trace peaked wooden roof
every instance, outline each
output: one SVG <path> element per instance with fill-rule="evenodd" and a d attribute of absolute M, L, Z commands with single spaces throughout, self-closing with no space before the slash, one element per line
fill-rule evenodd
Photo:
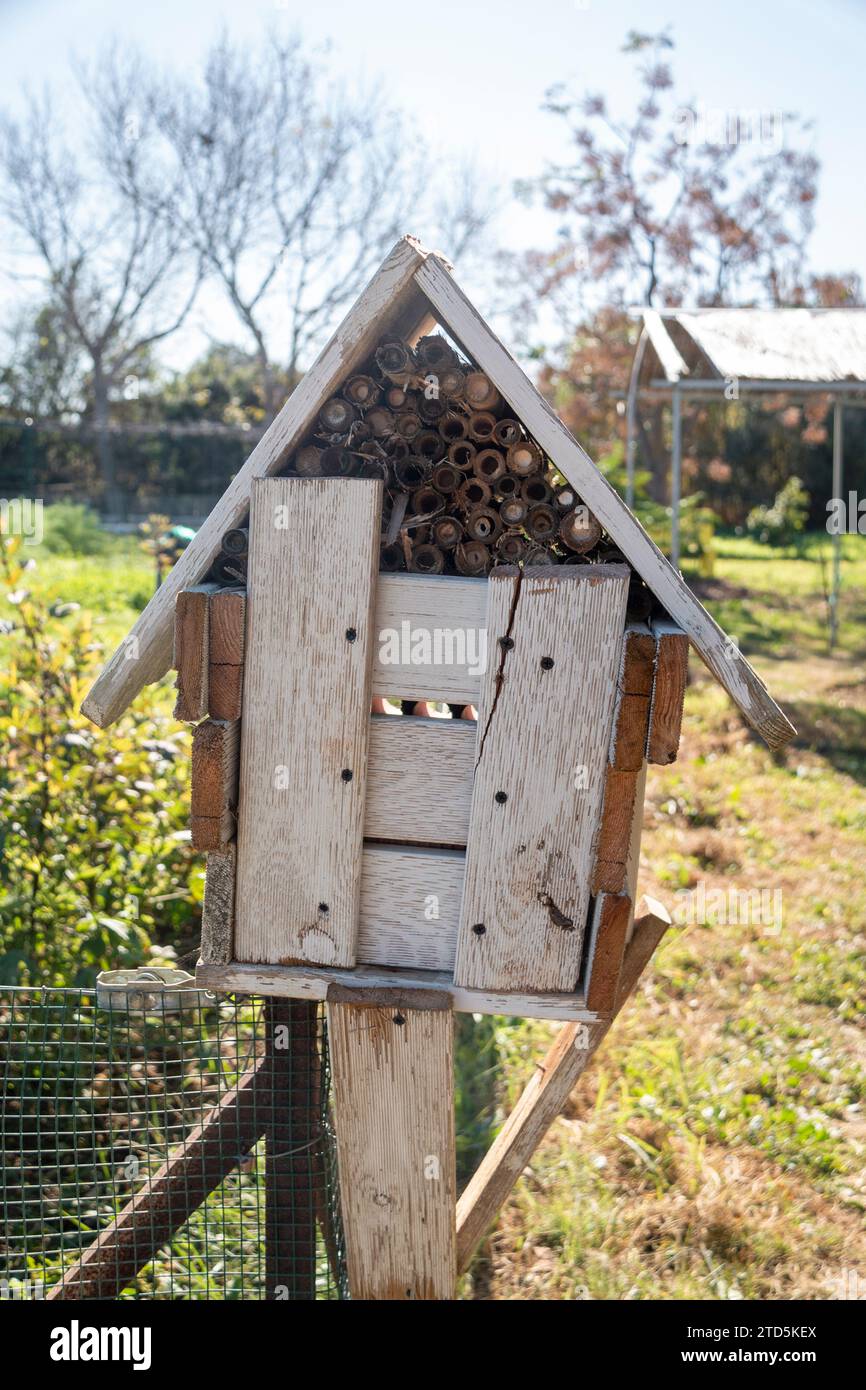
<path fill-rule="evenodd" d="M 252 480 L 280 470 L 308 430 L 322 404 L 368 356 L 385 334 L 415 341 L 438 321 L 491 379 L 524 425 L 580 496 L 674 620 L 685 630 L 696 650 L 754 728 L 772 748 L 788 742 L 796 732 L 753 669 L 661 553 L 621 497 L 616 493 L 461 291 L 442 255 L 425 251 L 413 238 L 404 237 L 392 250 L 322 352 L 296 388 L 194 538 L 100 674 L 81 706 L 84 714 L 102 728 L 118 719 L 144 685 L 160 679 L 171 666 L 174 604 L 177 593 L 201 581 L 219 552 L 224 531 L 240 524 L 248 509 Z"/>

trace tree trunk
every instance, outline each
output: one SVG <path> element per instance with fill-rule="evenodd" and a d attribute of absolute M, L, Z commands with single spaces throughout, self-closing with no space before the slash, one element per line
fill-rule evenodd
<path fill-rule="evenodd" d="M 93 375 L 93 413 L 98 467 L 102 488 L 102 513 L 121 520 L 124 514 L 123 500 L 116 483 L 114 455 L 109 430 L 108 380 L 99 359 L 95 359 Z"/>

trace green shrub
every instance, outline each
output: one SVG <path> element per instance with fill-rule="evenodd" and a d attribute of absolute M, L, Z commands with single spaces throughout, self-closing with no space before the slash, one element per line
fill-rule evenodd
<path fill-rule="evenodd" d="M 44 544 L 51 553 L 70 555 L 98 555 L 104 553 L 110 544 L 110 537 L 102 527 L 98 515 L 85 505 L 62 502 L 46 507 L 44 513 Z"/>
<path fill-rule="evenodd" d="M 746 525 L 748 532 L 764 543 L 780 546 L 789 546 L 795 543 L 804 530 L 809 513 L 810 497 L 799 478 L 793 475 L 777 494 L 771 507 L 762 505 L 754 508 L 748 515 Z"/>
<path fill-rule="evenodd" d="M 89 614 L 72 604 L 54 603 L 49 611 L 26 591 L 27 572 L 19 562 L 20 537 L 0 537 L 0 744 L 5 752 L 0 769 L 0 983 L 89 984 L 100 969 L 140 964 L 161 944 L 190 946 L 196 927 L 189 894 L 199 897 L 200 868 L 189 852 L 185 798 L 187 737 L 164 716 L 130 714 L 106 732 L 97 731 L 77 711 L 103 654 L 93 638 Z"/>

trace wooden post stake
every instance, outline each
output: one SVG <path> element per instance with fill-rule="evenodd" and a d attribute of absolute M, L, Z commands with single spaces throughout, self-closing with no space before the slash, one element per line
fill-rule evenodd
<path fill-rule="evenodd" d="M 454 1297 L 456 1276 L 455 1217 L 456 1184 L 453 1091 L 453 1016 L 447 1001 L 427 999 L 435 1007 L 409 1008 L 399 1001 L 387 1004 L 388 991 L 380 991 L 375 1004 L 328 1002 L 328 1014 L 343 1217 L 350 1288 L 353 1298 L 402 1301 L 448 1299 Z"/>

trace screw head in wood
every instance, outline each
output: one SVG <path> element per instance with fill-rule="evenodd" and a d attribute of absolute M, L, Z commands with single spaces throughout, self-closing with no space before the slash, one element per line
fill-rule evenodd
<path fill-rule="evenodd" d="M 345 632 L 346 640 L 352 644 L 357 638 L 357 630 L 353 627 L 348 627 Z"/>
<path fill-rule="evenodd" d="M 486 932 L 486 926 L 482 923 L 473 924 L 471 931 L 478 936 L 483 936 Z"/>
<path fill-rule="evenodd" d="M 495 793 L 494 800 L 499 804 L 505 804 L 508 799 L 508 794 L 505 792 L 500 790 Z"/>
<path fill-rule="evenodd" d="M 505 651 L 509 651 L 513 649 L 515 644 L 513 638 L 506 636 L 504 636 L 499 639 L 499 646 Z"/>
<path fill-rule="evenodd" d="M 341 772 L 341 780 L 347 783 L 353 779 L 353 773 L 351 769 L 345 768 Z"/>
<path fill-rule="evenodd" d="M 540 664 L 542 669 L 549 670 L 553 668 L 555 664 L 554 658 L 547 656 L 541 658 Z"/>

